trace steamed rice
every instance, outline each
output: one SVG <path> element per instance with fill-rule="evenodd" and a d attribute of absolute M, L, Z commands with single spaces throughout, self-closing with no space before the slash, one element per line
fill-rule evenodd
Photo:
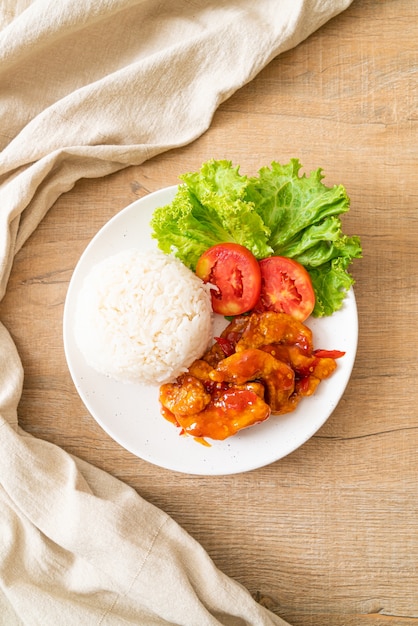
<path fill-rule="evenodd" d="M 89 365 L 99 372 L 119 381 L 159 385 L 172 380 L 187 369 L 193 361 L 201 356 L 208 346 L 212 337 L 212 310 L 209 290 L 200 279 L 177 259 L 157 251 L 144 252 L 137 249 L 129 249 L 103 260 L 93 267 L 85 279 L 78 298 L 75 317 L 75 336 L 78 347 Z"/>

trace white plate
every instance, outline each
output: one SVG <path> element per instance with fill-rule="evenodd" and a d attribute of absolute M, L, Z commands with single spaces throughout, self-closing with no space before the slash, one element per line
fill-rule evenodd
<path fill-rule="evenodd" d="M 153 193 L 133 203 L 112 218 L 92 240 L 80 258 L 70 282 L 64 309 L 64 345 L 68 366 L 76 388 L 87 409 L 109 436 L 133 454 L 149 462 L 174 471 L 200 475 L 223 475 L 244 472 L 267 465 L 291 453 L 308 440 L 325 422 L 338 404 L 351 375 L 357 349 L 358 329 L 357 309 L 353 289 L 349 292 L 342 309 L 330 317 L 310 320 L 306 323 L 314 330 L 314 348 L 343 350 L 347 353 L 339 360 L 337 369 L 329 379 L 321 382 L 314 396 L 302 400 L 295 412 L 282 416 L 272 416 L 265 422 L 245 430 L 222 442 L 213 442 L 210 448 L 196 442 L 192 437 L 180 436 L 178 430 L 161 416 L 158 398 L 159 388 L 116 382 L 92 370 L 85 362 L 76 345 L 73 331 L 75 303 L 84 278 L 95 263 L 122 250 L 135 246 L 145 250 L 156 248 L 156 240 L 151 238 L 150 219 L 155 208 L 171 203 L 178 187 L 174 186 Z"/>

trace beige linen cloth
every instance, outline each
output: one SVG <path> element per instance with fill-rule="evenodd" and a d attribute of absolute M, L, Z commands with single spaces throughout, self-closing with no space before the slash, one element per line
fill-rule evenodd
<path fill-rule="evenodd" d="M 275 55 L 294 46 L 350 4 L 348 0 L 0 0 L 0 295 L 4 296 L 14 256 L 57 198 L 82 177 L 101 177 L 129 165 L 138 164 L 163 151 L 191 142 L 206 130 L 218 105 L 257 74 Z M 18 406 L 24 376 L 19 356 L 7 330 L 0 322 L 0 624 L 7 626 L 124 625 L 284 625 L 282 620 L 256 603 L 245 589 L 218 570 L 204 550 L 165 513 L 143 500 L 136 492 L 113 477 L 46 442 L 26 434 L 18 427 Z"/>

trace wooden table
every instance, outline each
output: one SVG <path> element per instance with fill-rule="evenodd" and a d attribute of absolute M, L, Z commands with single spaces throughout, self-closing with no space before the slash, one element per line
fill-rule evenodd
<path fill-rule="evenodd" d="M 192 144 L 103 179 L 82 181 L 69 193 L 61 197 L 16 258 L 6 297 L 0 305 L 0 317 L 14 337 L 25 368 L 24 390 L 19 410 L 21 427 L 101 467 L 136 488 L 142 496 L 168 512 L 202 544 L 222 570 L 245 585 L 258 599 L 295 626 L 377 626 L 418 624 L 418 403 L 417 399 L 418 289 L 418 157 L 417 136 L 418 4 L 410 0 L 355 0 L 350 8 L 297 47 L 274 60 L 259 76 L 220 107 L 208 132 Z M 129 203 L 157 189 L 177 183 L 179 173 L 198 169 L 202 162 L 212 157 L 230 159 L 249 175 L 275 159 L 283 163 L 298 156 L 307 172 L 322 166 L 326 184 L 343 183 L 351 199 L 351 210 L 344 218 L 344 231 L 361 237 L 365 257 L 352 265 L 360 324 L 358 353 L 352 377 L 340 404 L 323 427 L 304 446 L 270 466 L 247 473 L 221 477 L 189 476 L 161 469 L 133 456 L 108 437 L 90 416 L 78 396 L 67 369 L 62 342 L 63 305 L 71 274 L 85 246 L 105 222 Z"/>

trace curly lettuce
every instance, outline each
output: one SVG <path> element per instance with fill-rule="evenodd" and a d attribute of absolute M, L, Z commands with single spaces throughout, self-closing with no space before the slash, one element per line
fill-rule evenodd
<path fill-rule="evenodd" d="M 270 231 L 256 211 L 253 203 L 244 199 L 245 191 L 249 180 L 239 174 L 238 168 L 233 168 L 231 161 L 212 161 L 203 165 L 199 172 L 184 174 L 179 178 L 185 182 L 180 185 L 174 199 L 170 204 L 156 209 L 151 220 L 152 237 L 157 239 L 158 247 L 166 253 L 172 253 L 193 271 L 200 256 L 210 247 L 218 243 L 233 242 L 249 248 L 256 258 L 260 259 L 271 255 L 273 251 L 267 242 Z"/>
<path fill-rule="evenodd" d="M 349 210 L 350 202 L 345 188 L 341 185 L 330 187 L 325 186 L 322 181 L 324 177 L 320 167 L 308 176 L 299 174 L 301 165 L 298 159 L 292 159 L 285 166 L 273 161 L 270 168 L 264 167 L 260 170 L 257 177 L 251 178 L 246 197 L 253 203 L 257 212 L 271 231 L 268 241 L 275 255 L 287 256 L 301 263 L 310 274 L 316 298 L 313 315 L 317 317 L 328 315 L 341 308 L 344 299 L 354 280 L 348 270 L 354 258 L 360 258 L 362 254 L 360 239 L 356 236 L 349 237 L 343 233 L 340 216 Z"/>
<path fill-rule="evenodd" d="M 323 174 L 320 168 L 307 175 L 300 175 L 301 164 L 297 158 L 284 165 L 277 162 L 260 169 L 257 176 L 250 177 L 240 174 L 239 167 L 226 160 L 211 160 L 204 163 L 199 171 L 184 174 L 173 202 L 155 210 L 151 221 L 152 235 L 157 241 L 158 247 L 166 253 L 173 253 L 193 271 L 201 254 L 208 248 L 218 243 L 233 242 L 246 246 L 258 260 L 273 255 L 287 256 L 301 263 L 310 274 L 316 298 L 313 315 L 317 317 L 330 315 L 340 308 L 354 280 L 348 269 L 354 259 L 362 256 L 360 240 L 357 236 L 349 237 L 343 233 L 340 216 L 349 210 L 350 205 L 346 190 L 341 184 L 329 188 L 323 184 Z"/>

